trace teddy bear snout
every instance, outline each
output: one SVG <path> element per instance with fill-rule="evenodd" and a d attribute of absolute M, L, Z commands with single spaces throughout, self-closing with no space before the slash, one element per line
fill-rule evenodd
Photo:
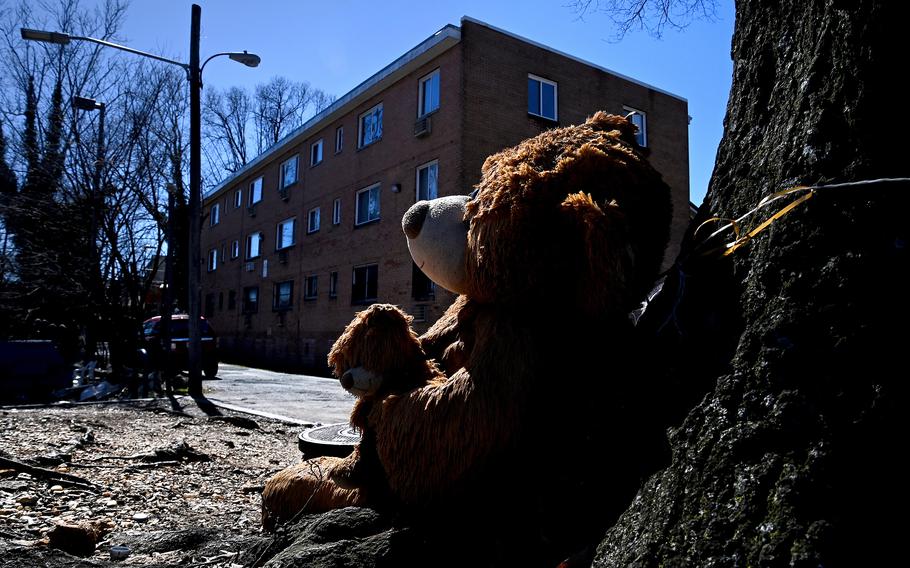
<path fill-rule="evenodd" d="M 415 239 L 420 233 L 431 204 L 427 201 L 419 201 L 409 208 L 404 215 L 402 219 L 402 228 L 408 238 Z"/>
<path fill-rule="evenodd" d="M 349 369 L 343 374 L 339 380 L 341 385 L 345 390 L 349 390 L 353 387 L 354 383 L 354 379 L 353 375 Z"/>

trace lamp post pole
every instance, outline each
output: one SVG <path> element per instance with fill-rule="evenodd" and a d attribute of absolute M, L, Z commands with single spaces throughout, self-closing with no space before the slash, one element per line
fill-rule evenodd
<path fill-rule="evenodd" d="M 201 296 L 200 283 L 201 175 L 201 78 L 199 50 L 201 11 L 201 6 L 194 4 L 192 8 L 190 43 L 190 60 L 188 69 L 190 89 L 190 194 L 188 204 L 190 218 L 189 223 L 189 249 L 188 294 L 189 336 L 188 363 L 189 377 L 188 392 L 190 396 L 201 396 L 201 355 L 200 311 Z"/>
<path fill-rule="evenodd" d="M 190 60 L 188 64 L 95 38 L 71 35 L 64 33 L 23 28 L 19 29 L 23 39 L 65 45 L 74 40 L 91 42 L 182 67 L 187 73 L 190 90 L 190 193 L 188 204 L 190 218 L 189 223 L 188 252 L 189 260 L 188 289 L 189 333 L 190 337 L 189 354 L 189 370 L 190 374 L 189 393 L 194 396 L 201 395 L 201 357 L 200 308 L 201 299 L 200 280 L 201 257 L 200 251 L 201 193 L 201 75 L 206 63 L 217 56 L 224 55 L 249 67 L 257 67 L 260 62 L 259 56 L 246 52 L 223 52 L 212 55 L 201 64 L 199 51 L 200 35 L 201 7 L 193 3 L 191 17 Z"/>
<path fill-rule="evenodd" d="M 86 326 L 86 361 L 96 359 L 97 345 L 97 312 L 101 307 L 103 297 L 101 291 L 102 281 L 100 271 L 100 253 L 98 243 L 98 216 L 102 208 L 103 199 L 102 184 L 102 174 L 105 158 L 105 104 L 89 98 L 74 96 L 72 100 L 73 106 L 78 109 L 88 111 L 98 110 L 99 114 L 98 136 L 90 199 L 91 210 L 89 231 L 90 237 L 90 291 L 92 318 Z"/>

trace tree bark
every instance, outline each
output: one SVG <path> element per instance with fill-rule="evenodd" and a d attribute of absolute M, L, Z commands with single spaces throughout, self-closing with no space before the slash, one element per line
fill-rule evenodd
<path fill-rule="evenodd" d="M 706 242 L 706 231 L 688 235 L 678 266 L 639 328 L 650 333 L 655 359 L 673 360 L 658 385 L 665 397 L 656 403 L 670 431 L 672 461 L 648 480 L 636 499 L 599 546 L 594 566 L 876 566 L 904 556 L 900 529 L 907 484 L 899 461 L 903 448 L 908 306 L 908 212 L 910 185 L 905 182 L 822 189 L 728 257 L 699 255 L 702 250 L 732 239 L 732 233 Z M 736 217 L 755 207 L 762 197 L 794 185 L 909 177 L 905 138 L 910 122 L 906 95 L 896 82 L 906 64 L 907 3 L 869 0 L 738 1 L 733 45 L 734 75 L 724 131 L 708 196 L 694 226 L 711 216 Z M 782 199 L 756 215 L 763 219 L 787 203 Z"/>

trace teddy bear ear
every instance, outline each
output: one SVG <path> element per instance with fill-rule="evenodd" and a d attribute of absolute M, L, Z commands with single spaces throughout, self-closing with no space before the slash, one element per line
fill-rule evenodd
<path fill-rule="evenodd" d="M 588 193 L 581 192 L 568 195 L 560 205 L 565 229 L 573 235 L 574 245 L 580 253 L 574 267 L 578 273 L 576 293 L 578 305 L 592 314 L 604 314 L 625 311 L 630 301 L 627 281 L 634 273 L 634 255 L 631 247 L 623 243 L 629 243 L 629 231 L 625 216 L 614 201 L 600 205 Z"/>
<path fill-rule="evenodd" d="M 607 113 L 603 111 L 599 111 L 587 119 L 585 124 L 596 131 L 608 132 L 633 147 L 637 146 L 635 134 L 637 127 L 628 119 L 635 113 L 630 113 L 626 117 Z"/>

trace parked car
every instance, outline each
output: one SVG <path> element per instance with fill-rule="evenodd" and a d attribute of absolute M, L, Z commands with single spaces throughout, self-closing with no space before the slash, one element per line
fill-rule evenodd
<path fill-rule="evenodd" d="M 189 316 L 185 314 L 176 314 L 171 316 L 170 331 L 170 348 L 173 365 L 176 370 L 188 370 Z M 212 327 L 204 317 L 200 317 L 200 329 L 202 353 L 202 371 L 207 378 L 213 378 L 217 375 L 219 363 L 216 336 Z M 143 322 L 143 347 L 154 359 L 160 347 L 159 339 L 161 330 L 160 316 L 155 316 Z"/>

